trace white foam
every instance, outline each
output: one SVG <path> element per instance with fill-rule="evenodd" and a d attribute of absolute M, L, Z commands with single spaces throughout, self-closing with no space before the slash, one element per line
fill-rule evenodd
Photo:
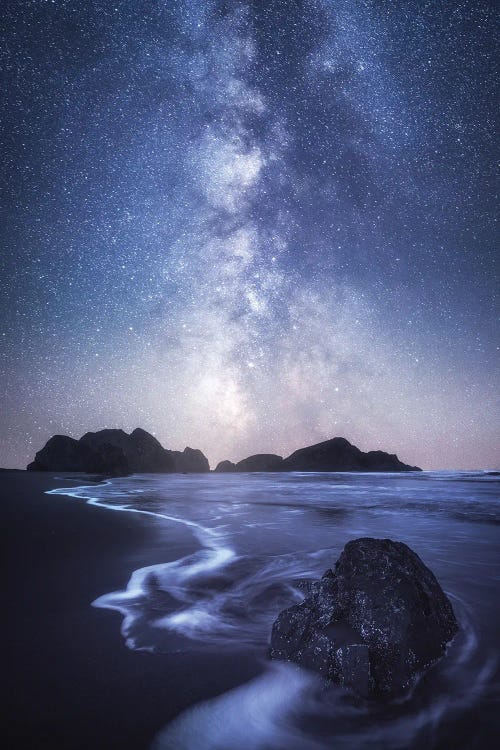
<path fill-rule="evenodd" d="M 290 664 L 274 664 L 259 677 L 218 697 L 195 706 L 185 711 L 154 739 L 152 750 L 228 750 L 301 750 L 321 750 L 324 746 L 309 738 L 293 724 L 294 714 L 300 710 L 319 682 L 314 676 Z"/>
<path fill-rule="evenodd" d="M 221 630 L 223 625 L 219 616 L 211 613 L 205 608 L 196 606 L 183 610 L 156 620 L 152 624 L 156 627 L 165 628 L 179 633 L 194 640 L 198 638 L 204 633 L 210 634 Z M 227 630 L 229 626 L 226 625 L 224 629 Z"/>
<path fill-rule="evenodd" d="M 152 575 L 163 582 L 165 591 L 174 591 L 182 599 L 183 585 L 187 580 L 196 576 L 217 571 L 236 559 L 236 553 L 232 548 L 224 544 L 223 537 L 217 531 L 185 518 L 132 507 L 123 503 L 109 504 L 94 496 L 89 497 L 87 493 L 95 491 L 95 486 L 81 486 L 73 489 L 64 488 L 51 490 L 46 494 L 61 494 L 85 500 L 88 504 L 116 511 L 152 516 L 184 525 L 192 530 L 204 549 L 180 559 L 164 564 L 158 564 L 141 568 L 133 572 L 125 590 L 108 593 L 98 598 L 92 603 L 95 607 L 117 611 L 124 617 L 121 630 L 128 648 L 139 650 L 152 650 L 150 646 L 137 645 L 136 639 L 129 635 L 135 624 L 141 618 L 142 610 L 134 606 L 146 597 L 148 589 L 147 584 Z M 193 607 L 150 622 L 150 626 L 169 629 L 191 638 L 220 628 L 220 618 L 199 607 Z M 101 484 L 112 489 L 110 481 Z M 115 496 L 121 496 L 119 487 Z M 143 490 L 134 490 L 134 495 Z"/>
<path fill-rule="evenodd" d="M 290 665 L 275 665 L 258 678 L 219 697 L 188 709 L 159 735 L 154 746 L 155 750 L 298 750 L 325 748 L 357 750 L 383 747 L 389 750 L 409 745 L 421 730 L 432 732 L 449 712 L 466 709 L 483 698 L 498 665 L 493 655 L 481 655 L 476 618 L 463 602 L 450 592 L 462 628 L 447 657 L 437 668 L 439 675 L 432 700 L 416 701 L 409 694 L 401 707 L 402 714 L 391 718 L 390 722 L 371 720 L 361 711 L 345 704 L 337 691 L 334 705 L 314 696 L 315 678 Z M 92 505 L 118 511 L 151 516 L 187 526 L 203 547 L 198 552 L 171 562 L 142 568 L 133 573 L 125 590 L 104 595 L 95 601 L 94 606 L 116 610 L 123 615 L 122 632 L 128 647 L 139 650 L 155 650 L 155 644 L 177 640 L 159 630 L 171 631 L 199 642 L 238 645 L 267 639 L 273 618 L 268 620 L 266 591 L 274 585 L 304 577 L 315 577 L 331 556 L 331 549 L 242 558 L 227 542 L 231 530 L 209 528 L 186 518 L 128 506 L 123 500 L 143 492 L 119 482 L 105 485 L 54 490 L 50 494 L 62 494 L 84 499 Z M 318 714 L 331 730 L 329 738 L 321 745 L 297 730 L 295 719 L 307 709 Z M 350 526 L 348 530 L 352 537 L 366 534 L 366 528 Z M 99 499 L 94 493 L 114 498 L 119 504 Z M 239 614 L 238 604 L 249 605 Z M 264 601 L 262 605 L 256 599 L 262 592 Z M 166 597 L 164 608 L 161 597 L 164 593 Z M 239 560 L 234 570 L 230 566 Z M 253 524 L 262 529 L 263 523 Z"/>

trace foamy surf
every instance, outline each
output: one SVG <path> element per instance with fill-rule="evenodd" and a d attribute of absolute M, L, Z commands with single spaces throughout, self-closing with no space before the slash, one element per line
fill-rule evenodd
<path fill-rule="evenodd" d="M 446 657 L 401 703 L 385 709 L 352 703 L 337 687 L 321 693 L 316 678 L 288 665 L 268 666 L 259 678 L 186 710 L 156 738 L 154 749 L 241 750 L 368 750 L 439 747 L 440 730 L 452 717 L 468 711 L 486 695 L 499 695 L 494 679 L 498 669 L 490 647 L 485 646 L 484 632 L 489 626 L 476 609 L 478 580 L 487 588 L 498 559 L 496 520 L 499 516 L 494 477 L 426 474 L 416 477 L 342 477 L 309 476 L 187 477 L 132 477 L 90 486 L 52 491 L 85 500 L 92 505 L 161 519 L 165 543 L 175 536 L 175 525 L 188 529 L 201 548 L 176 560 L 136 569 L 124 590 L 103 594 L 93 605 L 117 611 L 123 616 L 122 633 L 129 648 L 137 650 L 190 652 L 189 659 L 201 650 L 244 650 L 250 646 L 260 659 L 265 655 L 273 619 L 282 608 L 302 599 L 298 578 L 317 578 L 330 566 L 347 540 L 357 536 L 393 536 L 416 548 L 441 580 L 453 601 L 462 630 Z M 474 524 L 457 523 L 457 517 L 470 519 Z"/>
<path fill-rule="evenodd" d="M 259 677 L 214 699 L 205 702 L 185 711 L 154 739 L 151 750 L 274 750 L 322 750 L 324 745 L 309 737 L 294 724 L 294 718 L 302 712 L 311 695 L 320 685 L 320 681 L 310 674 L 290 664 L 273 664 Z"/>

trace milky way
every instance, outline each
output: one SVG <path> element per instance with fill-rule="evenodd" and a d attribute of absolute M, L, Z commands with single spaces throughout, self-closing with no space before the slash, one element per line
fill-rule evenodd
<path fill-rule="evenodd" d="M 170 448 L 201 447 L 213 464 L 259 451 L 287 454 L 298 447 L 340 434 L 365 449 L 383 448 L 425 468 L 493 466 L 498 460 L 498 364 L 494 189 L 495 137 L 494 17 L 492 4 L 299 0 L 259 2 L 55 2 L 7 2 L 2 43 L 4 98 L 1 307 L 2 315 L 0 464 L 22 467 L 54 432 L 78 436 L 90 429 L 143 426 Z"/>

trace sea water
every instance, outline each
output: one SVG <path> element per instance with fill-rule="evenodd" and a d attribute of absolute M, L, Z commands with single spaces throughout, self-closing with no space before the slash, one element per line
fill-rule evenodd
<path fill-rule="evenodd" d="M 494 734 L 500 730 L 500 672 L 497 658 L 500 628 L 500 476 L 493 472 L 419 472 L 400 474 L 320 473 L 279 473 L 172 475 L 136 475 L 95 485 L 54 491 L 122 512 L 148 514 L 160 524 L 166 548 L 181 526 L 193 536 L 194 550 L 184 557 L 136 570 L 122 591 L 104 592 L 93 606 L 115 610 L 123 616 L 121 631 L 128 648 L 163 653 L 180 652 L 193 659 L 203 651 L 250 652 L 259 664 L 260 675 L 250 682 L 187 709 L 164 729 L 153 742 L 155 750 L 281 750 L 381 748 L 481 748 L 494 746 Z M 290 664 L 270 663 L 267 655 L 272 624 L 281 609 L 303 600 L 299 581 L 319 577 L 334 564 L 347 541 L 366 535 L 406 542 L 433 571 L 452 602 L 461 629 L 443 660 L 425 676 L 404 700 L 386 706 L 357 700 L 336 686 L 326 687 L 316 676 Z"/>

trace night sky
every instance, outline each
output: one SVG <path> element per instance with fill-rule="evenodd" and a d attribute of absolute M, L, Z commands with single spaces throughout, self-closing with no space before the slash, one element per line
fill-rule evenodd
<path fill-rule="evenodd" d="M 53 433 L 79 435 L 102 427 L 145 428 L 169 448 L 199 447 L 212 463 L 265 451 L 285 455 L 299 447 L 340 434 L 364 450 L 382 448 L 424 468 L 494 468 L 498 463 L 498 278 L 495 248 L 495 44 L 493 3 L 386 0 L 257 0 L 246 2 L 196 0 L 70 1 L 20 0 L 3 4 L 1 58 L 3 89 L 1 251 L 0 466 L 23 467 Z"/>

